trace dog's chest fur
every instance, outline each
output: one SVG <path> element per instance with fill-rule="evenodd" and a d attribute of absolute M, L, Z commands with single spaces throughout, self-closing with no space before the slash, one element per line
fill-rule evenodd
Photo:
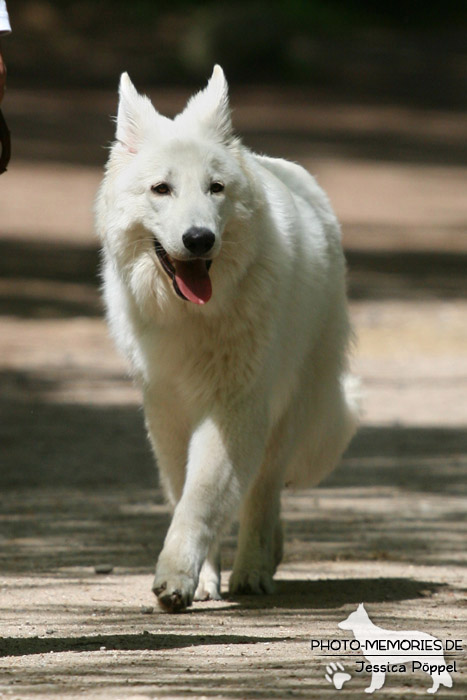
<path fill-rule="evenodd" d="M 258 324 L 256 314 L 249 318 L 239 313 L 223 318 L 206 319 L 198 315 L 192 316 L 183 321 L 165 325 L 146 326 L 145 331 L 134 340 L 139 347 L 144 368 L 144 377 L 150 384 L 162 382 L 171 384 L 190 402 L 208 404 L 213 401 L 224 401 L 240 394 L 258 380 L 267 350 L 267 328 L 261 333 L 252 333 L 252 325 Z"/>

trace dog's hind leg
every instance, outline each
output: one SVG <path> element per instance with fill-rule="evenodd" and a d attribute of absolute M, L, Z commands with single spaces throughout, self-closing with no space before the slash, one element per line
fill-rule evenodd
<path fill-rule="evenodd" d="M 437 692 L 441 684 L 449 688 L 452 687 L 453 683 L 452 679 L 449 673 L 445 670 L 438 673 L 433 673 L 431 676 L 433 684 L 427 691 L 427 693 L 434 694 Z M 447 666 L 443 656 L 439 660 L 442 665 Z"/>
<path fill-rule="evenodd" d="M 282 558 L 283 550 L 283 533 L 280 518 L 280 494 L 283 483 L 283 475 L 287 449 L 285 437 L 287 421 L 283 420 L 282 429 L 276 429 L 274 438 L 268 446 L 265 458 L 259 472 L 247 493 L 240 515 L 240 526 L 237 551 L 229 586 L 230 592 L 234 594 L 257 594 L 273 592 L 273 576 Z"/>
<path fill-rule="evenodd" d="M 258 478 L 249 492 L 241 512 L 240 526 L 238 546 L 232 574 L 229 583 L 229 591 L 234 594 L 269 594 L 273 592 L 273 576 L 282 556 L 282 526 L 280 520 L 280 487 L 270 483 L 263 473 L 262 478 Z"/>
<path fill-rule="evenodd" d="M 451 688 L 453 684 L 452 678 L 448 672 L 445 670 L 438 673 L 432 675 L 433 686 L 426 691 L 432 694 L 436 693 L 439 688 L 440 684 L 441 684 L 449 688 Z M 442 654 L 440 659 L 440 665 L 446 666 L 446 663 Z"/>
<path fill-rule="evenodd" d="M 440 686 L 440 682 L 438 678 L 433 675 L 432 677 L 433 683 L 431 687 L 427 689 L 427 693 L 431 694 L 435 694 L 438 690 Z"/>

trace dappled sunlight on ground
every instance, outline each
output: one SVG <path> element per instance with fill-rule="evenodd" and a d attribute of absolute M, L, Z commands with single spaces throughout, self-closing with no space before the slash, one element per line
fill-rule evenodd
<path fill-rule="evenodd" d="M 140 398 L 107 334 L 98 289 L 98 247 L 92 231 L 92 204 L 112 127 L 107 115 L 115 112 L 115 95 L 69 91 L 68 96 L 11 91 L 10 113 L 16 124 L 16 159 L 0 183 L 1 236 L 0 241 L 0 394 L 2 461 L 0 476 L 0 633 L 0 694 L 21 698 L 137 698 L 203 696 L 233 698 L 335 698 L 335 690 L 325 679 L 326 658 L 311 655 L 310 637 L 344 638 L 336 625 L 363 600 L 377 624 L 460 638 L 466 629 L 465 582 L 466 543 L 467 389 L 466 201 L 465 122 L 462 113 L 353 104 L 304 106 L 304 98 L 266 92 L 238 91 L 237 126 L 254 147 L 304 162 L 326 188 L 342 220 L 349 267 L 349 293 L 357 340 L 353 367 L 362 380 L 364 411 L 361 429 L 336 471 L 317 489 L 284 494 L 285 554 L 272 597 L 230 599 L 225 593 L 235 545 L 235 530 L 224 539 L 223 602 L 196 603 L 185 615 L 167 616 L 158 611 L 150 589 L 152 570 L 169 522 L 144 429 Z M 381 697 L 424 697 L 428 683 L 426 675 L 388 679 Z M 448 697 L 463 699 L 467 691 L 465 656 Z M 164 112 L 182 105 L 186 95 L 179 90 L 159 95 Z M 348 697 L 360 698 L 369 676 L 355 674 L 345 688 Z M 108 575 L 96 574 L 95 567 L 104 564 L 114 568 Z"/>

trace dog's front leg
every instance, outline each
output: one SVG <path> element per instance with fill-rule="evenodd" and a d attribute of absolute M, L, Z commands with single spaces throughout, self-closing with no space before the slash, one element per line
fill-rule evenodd
<path fill-rule="evenodd" d="M 373 694 L 377 690 L 383 687 L 385 680 L 385 672 L 381 671 L 373 671 L 372 674 L 371 683 L 369 687 L 365 688 L 365 693 Z"/>
<path fill-rule="evenodd" d="M 266 413 L 252 400 L 218 412 L 205 419 L 194 432 L 190 443 L 185 484 L 182 496 L 176 507 L 157 565 L 153 588 L 163 608 L 171 612 L 180 611 L 191 604 L 197 585 L 201 567 L 209 551 L 229 524 L 242 496 L 263 458 L 266 429 Z"/>

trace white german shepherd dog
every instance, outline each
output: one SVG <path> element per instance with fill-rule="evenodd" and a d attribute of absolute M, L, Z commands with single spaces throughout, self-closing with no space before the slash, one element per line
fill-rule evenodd
<path fill-rule="evenodd" d="M 104 248 L 104 294 L 111 331 L 120 350 L 126 355 L 143 394 L 146 425 L 157 458 L 162 485 L 174 514 L 157 565 L 153 589 L 162 607 L 175 613 L 197 600 L 220 599 L 219 538 L 239 510 L 239 542 L 229 589 L 233 593 L 271 593 L 273 575 L 282 555 L 282 532 L 279 518 L 281 486 L 313 486 L 332 470 L 356 429 L 358 408 L 347 381 L 347 357 L 350 331 L 346 305 L 345 268 L 338 222 L 323 191 L 306 171 L 294 163 L 257 155 L 242 145 L 232 132 L 227 85 L 222 69 L 217 65 L 206 88 L 191 99 L 183 112 L 171 120 L 159 114 L 147 98 L 137 93 L 127 74 L 121 75 L 116 135 L 96 205 L 98 232 Z"/>

